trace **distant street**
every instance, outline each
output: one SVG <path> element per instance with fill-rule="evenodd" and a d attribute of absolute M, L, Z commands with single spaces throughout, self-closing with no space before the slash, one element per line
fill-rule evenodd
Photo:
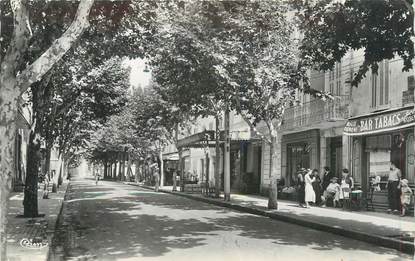
<path fill-rule="evenodd" d="M 152 192 L 138 187 L 112 182 L 100 181 L 97 187 L 92 179 L 80 179 L 72 182 L 72 188 L 63 210 L 63 217 L 56 232 L 56 239 L 53 245 L 51 260 L 216 260 L 368 260 L 411 260 L 411 257 L 392 250 L 331 234 L 248 214 L 241 213 L 172 195 Z"/>

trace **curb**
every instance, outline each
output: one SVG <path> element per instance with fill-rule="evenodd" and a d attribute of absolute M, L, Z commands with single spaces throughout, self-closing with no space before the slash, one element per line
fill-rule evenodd
<path fill-rule="evenodd" d="M 53 233 L 50 241 L 50 245 L 48 247 L 48 251 L 46 257 L 46 261 L 50 260 L 51 250 L 53 242 L 55 238 L 55 232 L 62 217 L 63 207 L 64 209 L 64 204 L 67 199 L 68 192 L 71 185 L 70 181 L 69 181 L 66 187 L 63 199 L 62 198 L 62 203 L 59 210 L 54 226 Z"/>
<path fill-rule="evenodd" d="M 272 211 L 268 211 L 253 207 L 247 207 L 232 203 L 216 199 L 200 197 L 189 194 L 179 192 L 175 192 L 162 189 L 158 190 L 161 192 L 183 197 L 202 202 L 224 207 L 243 212 L 266 217 L 276 220 L 307 227 L 318 230 L 365 242 L 388 248 L 394 249 L 407 254 L 414 254 L 414 243 L 406 241 L 399 240 L 392 238 L 367 233 L 354 230 L 345 229 L 339 226 L 332 226 L 317 222 L 306 220 L 289 215 Z M 149 186 L 125 182 L 124 184 L 141 187 L 145 189 L 153 190 L 155 189 Z"/>

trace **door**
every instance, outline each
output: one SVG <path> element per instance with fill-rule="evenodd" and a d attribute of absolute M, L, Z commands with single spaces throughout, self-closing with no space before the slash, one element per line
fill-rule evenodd
<path fill-rule="evenodd" d="M 310 156 L 308 143 L 303 142 L 305 143 L 300 143 L 288 144 L 287 151 L 287 159 L 288 163 L 287 170 L 288 172 L 286 176 L 287 176 L 289 180 L 285 181 L 290 184 L 294 184 L 296 180 L 296 174 L 299 168 L 310 168 Z"/>
<path fill-rule="evenodd" d="M 415 162 L 414 143 L 414 135 L 415 134 L 411 133 L 407 135 L 406 142 L 406 169 L 405 174 L 406 178 L 409 182 L 411 184 L 415 183 Z"/>
<path fill-rule="evenodd" d="M 336 137 L 330 139 L 330 152 L 331 150 L 330 159 L 330 168 L 334 176 L 341 177 L 342 169 L 343 168 L 342 163 L 342 137 Z"/>

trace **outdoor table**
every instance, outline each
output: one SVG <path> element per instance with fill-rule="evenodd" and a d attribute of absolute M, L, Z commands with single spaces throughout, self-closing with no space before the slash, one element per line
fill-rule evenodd
<path fill-rule="evenodd" d="M 353 190 L 355 191 L 351 191 L 350 197 L 351 203 L 351 209 L 354 210 L 359 210 L 361 209 L 362 201 L 363 191 L 361 190 Z"/>

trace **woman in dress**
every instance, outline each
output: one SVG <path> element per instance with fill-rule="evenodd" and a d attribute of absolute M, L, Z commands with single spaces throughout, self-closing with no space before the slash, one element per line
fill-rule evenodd
<path fill-rule="evenodd" d="M 309 170 L 307 174 L 306 174 L 304 178 L 305 184 L 305 199 L 306 207 L 309 208 L 309 202 L 311 202 L 315 203 L 316 199 L 316 197 L 315 193 L 313 189 L 313 185 L 312 185 L 315 180 L 315 178 L 313 175 L 313 171 L 311 170 Z"/>
<path fill-rule="evenodd" d="M 350 194 L 354 187 L 354 181 L 348 169 L 344 168 L 342 171 L 342 178 L 340 186 L 341 189 L 340 198 L 342 201 L 344 207 L 345 199 L 346 199 L 350 198 Z"/>
<path fill-rule="evenodd" d="M 297 192 L 299 207 L 306 207 L 302 204 L 306 203 L 304 202 L 305 198 L 305 187 L 304 176 L 305 169 L 299 169 L 297 172 Z"/>

